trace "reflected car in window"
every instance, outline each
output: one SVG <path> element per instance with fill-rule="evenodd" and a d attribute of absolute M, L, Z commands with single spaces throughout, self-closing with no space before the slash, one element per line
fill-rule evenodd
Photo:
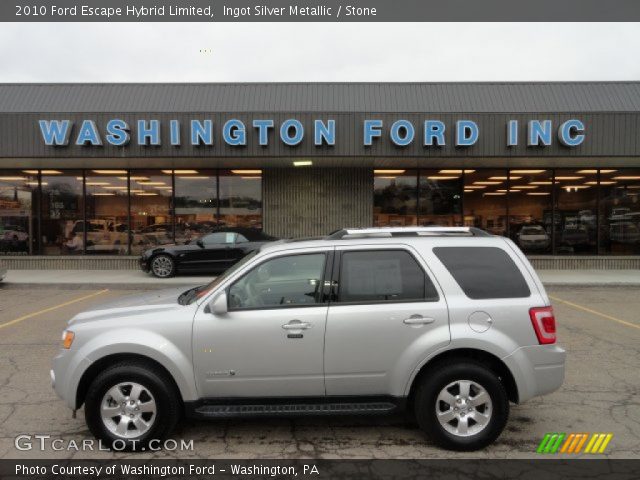
<path fill-rule="evenodd" d="M 546 250 L 550 247 L 551 241 L 550 237 L 542 225 L 524 225 L 517 234 L 516 242 L 523 251 L 542 251 Z"/>
<path fill-rule="evenodd" d="M 148 272 L 159 278 L 166 278 L 181 273 L 218 274 L 224 271 L 249 253 L 258 249 L 264 244 L 277 239 L 256 229 L 242 228 L 226 228 L 213 231 L 182 245 L 178 244 L 162 245 L 146 250 L 140 257 L 140 266 L 143 271 Z"/>

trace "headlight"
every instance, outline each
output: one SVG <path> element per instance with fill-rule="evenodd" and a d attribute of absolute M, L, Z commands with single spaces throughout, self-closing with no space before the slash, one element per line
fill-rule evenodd
<path fill-rule="evenodd" d="M 73 342 L 75 335 L 72 331 L 66 330 L 65 330 L 62 335 L 62 347 L 65 349 L 70 349 L 71 346 Z"/>

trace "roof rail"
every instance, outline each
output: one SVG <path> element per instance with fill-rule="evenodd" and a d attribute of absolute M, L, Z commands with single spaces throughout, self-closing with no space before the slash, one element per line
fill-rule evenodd
<path fill-rule="evenodd" d="M 483 230 L 475 227 L 452 227 L 431 226 L 427 227 L 390 227 L 368 228 L 348 228 L 335 231 L 330 234 L 326 239 L 333 240 L 356 238 L 371 237 L 375 238 L 417 236 L 466 236 L 487 237 L 492 235 Z"/>

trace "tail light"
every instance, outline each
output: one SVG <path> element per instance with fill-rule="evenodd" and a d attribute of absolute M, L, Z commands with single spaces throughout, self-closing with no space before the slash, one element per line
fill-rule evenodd
<path fill-rule="evenodd" d="M 532 324 L 537 337 L 540 344 L 552 344 L 556 342 L 556 322 L 552 306 L 540 307 L 531 308 L 529 312 Z"/>

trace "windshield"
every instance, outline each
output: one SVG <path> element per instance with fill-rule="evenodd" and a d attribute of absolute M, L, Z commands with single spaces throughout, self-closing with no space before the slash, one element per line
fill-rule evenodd
<path fill-rule="evenodd" d="M 208 294 L 224 281 L 227 278 L 245 264 L 257 254 L 258 250 L 254 250 L 248 254 L 222 274 L 209 283 L 201 286 L 195 287 L 184 292 L 178 297 L 178 303 L 182 305 L 188 305 Z"/>

